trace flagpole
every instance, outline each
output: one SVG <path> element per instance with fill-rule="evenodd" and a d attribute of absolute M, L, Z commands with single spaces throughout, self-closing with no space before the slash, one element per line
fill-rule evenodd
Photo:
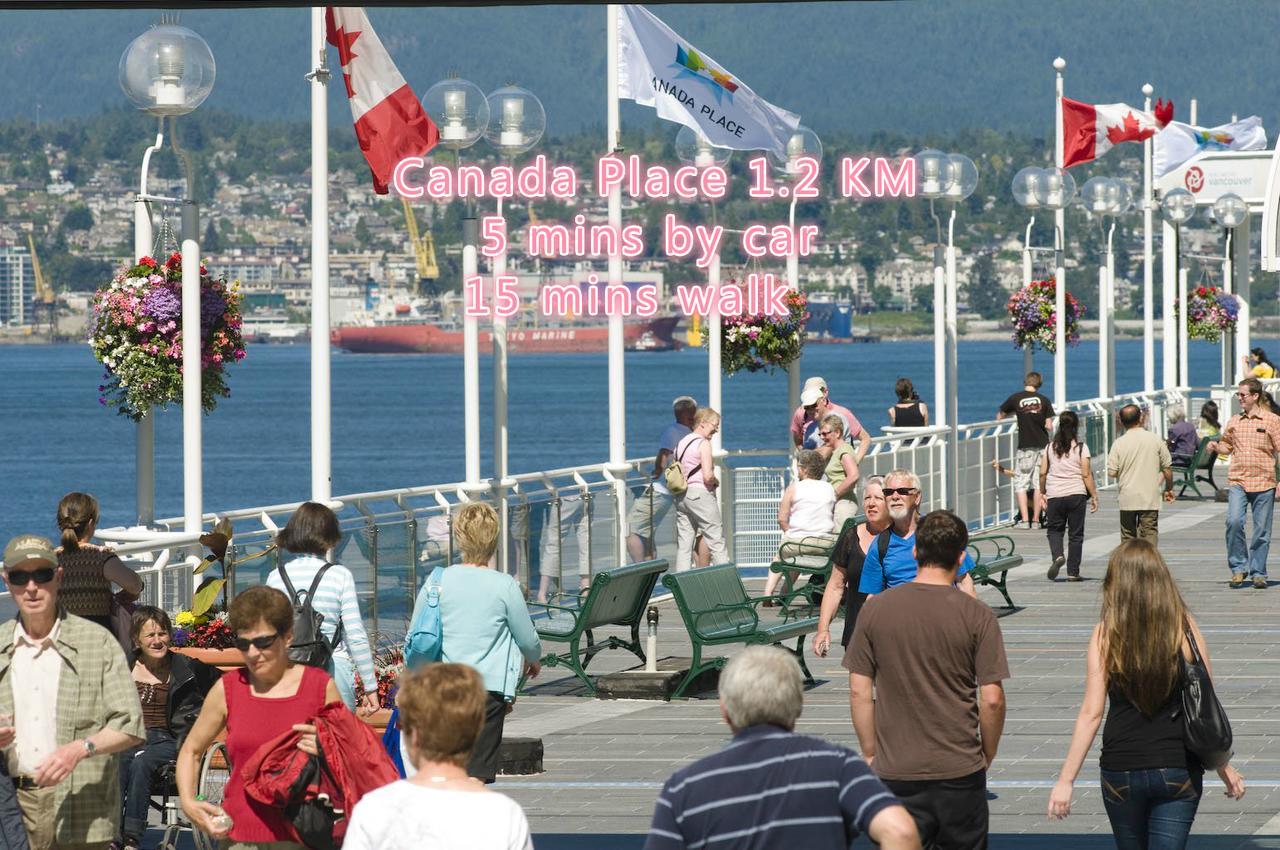
<path fill-rule="evenodd" d="M 1177 386 L 1177 334 L 1175 326 L 1175 294 L 1177 283 L 1178 250 L 1176 229 L 1168 220 L 1162 219 L 1161 227 L 1162 281 L 1163 307 L 1162 324 L 1162 389 L 1169 390 Z"/>
<path fill-rule="evenodd" d="M 1056 317 L 1054 367 L 1054 407 L 1060 410 L 1065 407 L 1067 401 L 1066 374 L 1066 293 L 1064 252 L 1066 248 L 1065 225 L 1065 210 L 1059 207 L 1054 214 L 1058 240 L 1055 255 L 1055 313 Z M 1062 101 L 1064 94 L 1063 72 L 1067 64 L 1064 58 L 1056 57 L 1053 64 L 1056 74 L 1056 103 L 1055 164 L 1060 170 L 1063 166 L 1064 154 Z"/>
<path fill-rule="evenodd" d="M 612 310 L 608 316 L 608 399 L 609 421 L 609 469 L 615 475 L 614 488 L 618 532 L 615 536 L 617 563 L 627 563 L 626 495 L 625 394 L 625 378 L 624 315 Z M 619 74 L 618 4 L 608 4 L 606 11 L 607 42 L 606 73 L 607 95 L 607 155 L 620 150 Z M 614 185 L 608 197 L 608 223 L 615 233 L 620 233 L 622 224 L 621 185 Z M 621 247 L 615 239 L 615 250 L 608 256 L 608 287 L 623 286 Z"/>
<path fill-rule="evenodd" d="M 1143 337 L 1144 344 L 1143 351 L 1144 376 L 1143 387 L 1145 392 L 1153 392 L 1155 387 L 1153 283 L 1154 270 L 1152 177 L 1153 173 L 1153 141 L 1149 138 L 1143 141 Z M 1144 111 L 1151 113 L 1153 86 L 1149 82 L 1142 87 L 1144 97 Z"/>
<path fill-rule="evenodd" d="M 312 7 L 311 12 L 311 57 L 314 64 L 309 76 L 311 91 L 311 212 L 312 231 L 311 258 L 312 271 L 310 352 L 311 361 L 311 499 L 323 503 L 330 500 L 332 489 L 331 462 L 330 290 L 329 267 L 328 169 L 327 70 L 325 40 L 325 7 Z"/>

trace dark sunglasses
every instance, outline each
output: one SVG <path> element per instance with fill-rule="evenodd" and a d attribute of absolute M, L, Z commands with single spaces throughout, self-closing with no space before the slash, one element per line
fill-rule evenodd
<path fill-rule="evenodd" d="M 42 567 L 34 570 L 11 570 L 7 572 L 7 583 L 14 588 L 24 588 L 32 579 L 39 585 L 43 585 L 52 581 L 55 576 L 55 567 Z"/>
<path fill-rule="evenodd" d="M 259 651 L 264 651 L 271 647 L 281 636 L 279 632 L 274 634 L 261 636 L 254 638 L 242 638 L 237 635 L 234 639 L 234 645 L 236 649 L 242 652 L 247 652 L 251 646 L 256 647 Z"/>
<path fill-rule="evenodd" d="M 891 488 L 886 487 L 882 489 L 886 497 L 888 496 L 897 495 L 908 496 L 917 492 L 916 488 L 909 487 Z"/>

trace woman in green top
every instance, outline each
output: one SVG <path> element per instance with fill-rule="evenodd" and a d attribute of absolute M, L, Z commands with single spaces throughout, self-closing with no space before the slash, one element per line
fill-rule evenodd
<path fill-rule="evenodd" d="M 857 514 L 856 485 L 860 475 L 855 459 L 854 449 L 844 438 L 844 422 L 838 415 L 830 414 L 819 422 L 819 434 L 822 444 L 819 450 L 828 460 L 824 475 L 835 490 L 837 499 L 834 514 L 836 534 L 843 526 L 844 522 Z"/>

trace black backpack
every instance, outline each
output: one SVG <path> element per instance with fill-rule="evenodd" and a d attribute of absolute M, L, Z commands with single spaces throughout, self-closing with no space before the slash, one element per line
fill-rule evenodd
<path fill-rule="evenodd" d="M 294 587 L 283 565 L 277 564 L 277 570 L 292 602 L 294 612 L 293 635 L 288 654 L 293 662 L 324 669 L 328 669 L 335 647 L 342 641 L 344 625 L 340 622 L 331 642 L 320 630 L 325 616 L 314 610 L 312 600 L 325 574 L 333 564 L 326 561 L 317 572 L 303 600 Z"/>

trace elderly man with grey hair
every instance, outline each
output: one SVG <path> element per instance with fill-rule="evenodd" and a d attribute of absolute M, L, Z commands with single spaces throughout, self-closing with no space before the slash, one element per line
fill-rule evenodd
<path fill-rule="evenodd" d="M 1195 426 L 1186 420 L 1185 408 L 1180 404 L 1173 404 L 1167 408 L 1166 415 L 1169 422 L 1166 441 L 1174 466 L 1188 466 L 1198 447 L 1199 439 Z"/>
<path fill-rule="evenodd" d="M 720 675 L 720 712 L 735 736 L 727 747 L 677 771 L 665 784 L 656 805 L 645 850 L 682 850 L 688 848 L 775 850 L 846 850 L 862 832 L 887 850 L 914 850 L 921 847 L 913 818 L 854 751 L 824 740 L 796 734 L 794 728 L 803 708 L 803 675 L 793 655 L 780 648 L 755 646 L 734 657 Z"/>
<path fill-rule="evenodd" d="M 886 475 L 883 489 L 891 522 L 890 527 L 879 533 L 867 550 L 858 587 L 859 592 L 871 595 L 914 580 L 919 570 L 915 554 L 915 536 L 921 498 L 921 481 L 917 475 L 907 469 L 896 469 Z M 969 573 L 976 566 L 967 551 L 957 573 L 957 587 L 976 599 L 976 589 Z"/>

